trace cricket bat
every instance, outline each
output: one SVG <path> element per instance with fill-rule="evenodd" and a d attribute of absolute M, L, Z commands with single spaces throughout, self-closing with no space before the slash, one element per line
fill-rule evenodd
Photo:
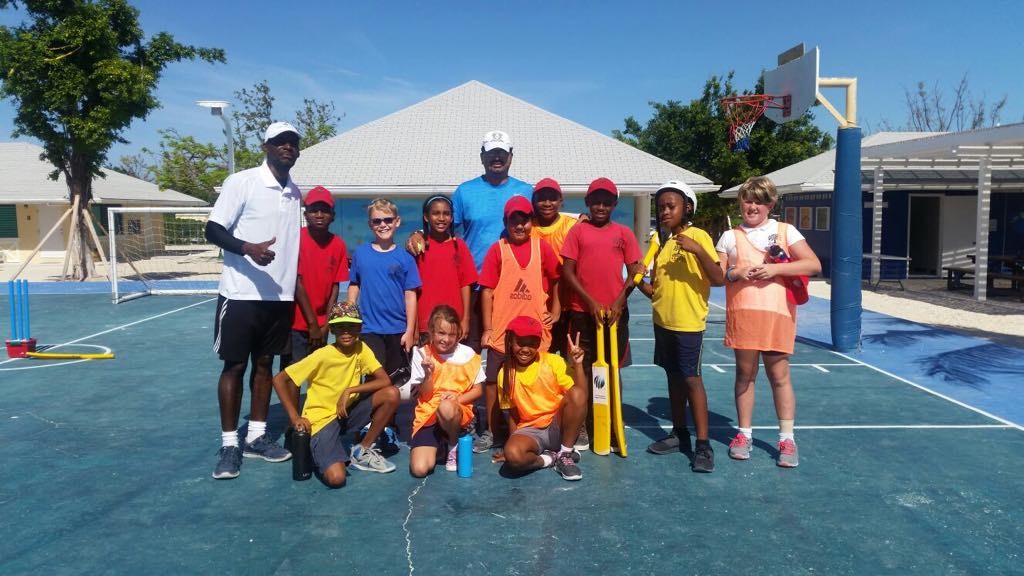
<path fill-rule="evenodd" d="M 611 419 L 609 399 L 609 369 L 605 357 L 604 332 L 602 322 L 596 326 L 597 358 L 592 367 L 592 399 L 593 433 L 591 440 L 591 449 L 594 454 L 601 455 L 608 455 L 610 451 Z"/>
<path fill-rule="evenodd" d="M 643 258 L 643 264 L 645 269 L 649 268 L 659 248 L 661 243 L 656 230 L 651 232 L 648 242 L 648 248 Z M 642 281 L 644 274 L 642 273 L 637 273 L 633 278 L 634 285 L 639 285 Z"/>
<path fill-rule="evenodd" d="M 617 442 L 619 455 L 624 458 L 627 456 L 627 448 L 622 410 L 620 377 L 619 368 L 619 358 L 617 336 L 617 322 L 611 324 L 609 332 L 611 365 L 610 370 L 610 386 L 611 392 L 610 396 L 612 424 Z"/>

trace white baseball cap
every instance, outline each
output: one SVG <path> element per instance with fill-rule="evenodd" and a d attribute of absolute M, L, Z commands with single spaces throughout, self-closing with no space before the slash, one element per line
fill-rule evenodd
<path fill-rule="evenodd" d="M 285 122 L 274 122 L 267 127 L 265 133 L 263 142 L 266 143 L 266 142 L 283 133 L 291 132 L 297 134 L 301 139 L 301 134 L 292 124 Z"/>
<path fill-rule="evenodd" d="M 485 134 L 482 144 L 483 151 L 486 152 L 495 149 L 501 149 L 511 153 L 512 147 L 511 139 L 507 133 L 500 131 L 490 131 Z"/>
<path fill-rule="evenodd" d="M 670 180 L 661 186 L 656 193 L 655 198 L 664 191 L 677 191 L 692 202 L 694 207 L 693 213 L 695 214 L 697 209 L 697 198 L 695 193 L 685 182 L 678 180 Z"/>

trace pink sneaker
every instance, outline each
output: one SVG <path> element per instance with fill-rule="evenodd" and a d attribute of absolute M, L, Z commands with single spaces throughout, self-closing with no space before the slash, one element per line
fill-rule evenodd
<path fill-rule="evenodd" d="M 752 442 L 741 432 L 736 435 L 730 443 L 729 448 L 729 456 L 734 459 L 741 460 L 749 460 L 752 447 Z"/>
<path fill-rule="evenodd" d="M 777 463 L 778 467 L 794 468 L 799 465 L 798 451 L 795 442 L 791 439 L 787 439 L 778 443 L 778 447 L 779 453 Z"/>
<path fill-rule="evenodd" d="M 448 452 L 445 467 L 446 471 L 453 472 L 457 471 L 457 446 L 452 448 Z"/>

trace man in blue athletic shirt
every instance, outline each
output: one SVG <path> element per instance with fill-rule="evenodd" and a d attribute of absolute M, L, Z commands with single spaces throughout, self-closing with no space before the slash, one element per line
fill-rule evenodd
<path fill-rule="evenodd" d="M 454 226 L 457 235 L 463 238 L 472 253 L 478 274 L 482 267 L 485 255 L 492 244 L 498 241 L 504 229 L 504 205 L 513 196 L 518 195 L 531 198 L 533 190 L 531 184 L 509 176 L 513 155 L 512 143 L 507 133 L 495 130 L 485 133 L 481 146 L 480 157 L 484 170 L 483 175 L 462 183 L 456 189 L 452 197 Z M 470 304 L 470 330 L 465 342 L 477 352 L 481 351 L 481 317 L 478 286 L 474 286 Z M 423 245 L 422 233 L 412 233 L 405 247 L 416 255 Z M 485 450 L 491 446 L 490 432 L 484 434 L 473 447 L 478 450 L 486 444 Z"/>

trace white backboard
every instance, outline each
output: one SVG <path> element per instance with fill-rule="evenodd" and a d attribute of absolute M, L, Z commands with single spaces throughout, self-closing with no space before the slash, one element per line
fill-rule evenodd
<path fill-rule="evenodd" d="M 780 108 L 767 108 L 764 114 L 767 118 L 777 123 L 789 122 L 800 118 L 816 102 L 818 89 L 819 67 L 819 50 L 817 46 L 813 49 L 775 68 L 764 73 L 764 93 L 769 95 L 782 96 L 790 95 L 790 110 L 788 115 Z"/>

